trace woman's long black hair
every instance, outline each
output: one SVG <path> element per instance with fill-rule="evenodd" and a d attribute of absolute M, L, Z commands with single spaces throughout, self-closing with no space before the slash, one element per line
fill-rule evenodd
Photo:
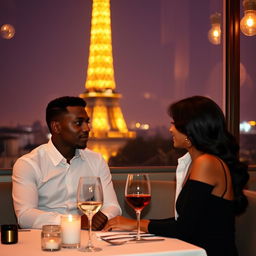
<path fill-rule="evenodd" d="M 214 155 L 222 159 L 229 167 L 232 179 L 234 192 L 234 198 L 236 214 L 240 214 L 245 210 L 248 203 L 247 199 L 243 193 L 243 190 L 249 178 L 247 165 L 239 160 L 239 146 L 234 137 L 227 129 L 225 118 L 221 108 L 212 100 L 206 97 L 200 96 L 195 96 L 178 101 L 169 106 L 169 115 L 173 118 L 176 129 L 188 136 L 193 146 L 200 151 Z"/>

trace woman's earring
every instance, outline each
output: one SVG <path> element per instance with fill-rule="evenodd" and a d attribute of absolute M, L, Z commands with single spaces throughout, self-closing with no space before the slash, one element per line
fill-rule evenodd
<path fill-rule="evenodd" d="M 186 143 L 188 147 L 191 147 L 192 146 L 191 141 L 187 138 L 185 138 Z"/>

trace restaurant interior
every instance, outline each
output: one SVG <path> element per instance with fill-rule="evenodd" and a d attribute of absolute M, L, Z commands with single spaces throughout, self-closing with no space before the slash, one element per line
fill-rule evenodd
<path fill-rule="evenodd" d="M 249 135 L 241 129 L 241 124 L 245 119 L 252 127 L 251 137 L 256 136 L 254 119 L 256 120 L 254 104 L 256 93 L 255 89 L 245 92 L 249 86 L 256 87 L 255 59 L 256 17 L 256 0 L 212 0 L 192 1 L 188 0 L 181 4 L 176 0 L 143 0 L 144 8 L 147 9 L 147 1 L 155 3 L 151 6 L 158 6 L 162 33 L 160 41 L 167 56 L 173 59 L 170 65 L 168 58 L 163 60 L 162 66 L 169 63 L 173 73 L 162 73 L 175 84 L 166 90 L 160 86 L 157 90 L 162 92 L 158 94 L 159 99 L 167 94 L 173 101 L 202 92 L 206 96 L 210 96 L 221 106 L 226 118 L 228 129 L 240 143 L 241 150 L 243 154 L 241 158 L 249 164 L 249 180 L 244 191 L 249 203 L 246 212 L 236 218 L 236 240 L 239 256 L 251 256 L 256 255 L 256 160 L 254 156 L 255 148 L 248 149 L 244 138 Z M 110 166 L 113 184 L 124 217 L 136 218 L 133 209 L 127 205 L 124 194 L 127 174 L 148 173 L 151 185 L 151 203 L 141 212 L 141 218 L 154 219 L 169 217 L 169 212 L 174 212 L 176 179 L 176 165 L 150 165 L 130 163 L 128 167 L 127 164 Z M 89 103 L 88 113 L 93 113 L 93 108 L 96 103 L 95 95 L 107 104 L 117 111 L 116 117 L 122 124 L 118 128 L 118 124 L 114 125 L 114 114 L 108 118 L 113 127 L 103 134 L 101 124 L 99 130 L 95 127 L 91 140 L 92 149 L 106 155 L 108 161 L 111 156 L 116 156 L 120 145 L 124 147 L 124 141 L 135 139 L 136 135 L 145 134 L 149 130 L 131 125 L 133 119 L 128 115 L 137 114 L 125 104 L 129 101 L 129 95 L 126 89 L 118 84 L 105 91 L 94 91 L 85 84 L 85 88 L 78 87 L 78 94 Z M 178 255 L 207 256 L 205 252 L 188 244 L 184 244 L 167 238 L 163 241 L 146 246 L 141 243 L 121 246 L 110 246 L 98 239 L 94 233 L 93 239 L 95 244 L 101 247 L 102 251 L 91 253 L 97 255 Z M 17 224 L 17 219 L 14 212 L 12 196 L 12 166 L 0 168 L 0 224 Z M 28 255 L 43 255 L 39 231 L 29 231 L 18 232 L 19 242 L 15 245 L 0 245 L 0 254 L 4 256 L 17 253 L 22 249 Z M 0 47 L 5 47 L 5 43 L 16 36 L 14 27 L 0 19 L 1 32 Z M 122 78 L 117 73 L 124 70 L 117 67 L 120 63 L 114 53 L 115 49 L 115 24 L 112 28 L 113 40 L 113 53 L 116 81 L 122 83 Z M 202 18 L 198 18 L 199 14 L 208 19 L 203 26 L 209 28 L 208 32 L 194 32 L 197 23 L 203 23 Z M 146 94 L 144 88 L 144 99 L 139 101 L 146 106 L 160 103 L 153 99 L 151 94 Z M 62 249 L 54 253 L 74 255 L 81 253 L 76 250 Z M 138 81 L 138 85 L 130 86 L 133 91 L 130 95 L 141 94 L 137 90 L 141 81 Z M 156 107 L 156 111 L 164 112 L 171 99 L 161 107 Z M 200 79 L 195 76 L 208 72 L 207 78 Z M 193 90 L 187 89 L 200 82 L 202 86 Z M 89 57 L 89 34 L 88 34 L 86 62 Z M 136 6 L 136 1 L 122 0 L 127 2 L 131 1 L 131 8 Z M 38 241 L 31 243 L 32 236 L 38 236 Z M 205 37 L 201 50 L 198 42 Z M 251 23 L 247 22 L 245 16 L 250 14 Z M 87 234 L 83 230 L 82 239 L 87 239 Z M 92 1 L 86 0 L 86 6 L 91 6 Z M 116 7 L 113 7 L 111 17 L 119 16 L 113 13 Z M 115 5 L 118 0 L 111 0 L 111 6 Z M 139 111 L 135 96 L 134 107 Z M 174 35 L 180 35 L 180 39 L 173 39 Z M 51 92 L 46 98 L 50 95 L 56 95 L 56 92 Z M 7 159 L 5 154 L 1 153 L 1 157 Z M 159 7 L 154 1 L 160 1 Z M 98 112 L 98 116 L 102 117 L 102 112 Z M 161 72 L 157 79 L 161 80 Z M 11 157 L 9 163 L 14 163 Z M 151 30 L 150 26 L 144 29 Z M 170 121 L 164 117 L 164 121 Z M 191 28 L 187 25 L 191 23 Z M 204 62 L 208 62 L 204 67 Z M 95 122 L 97 126 L 96 114 Z M 6 140 L 10 140 L 10 136 Z"/>

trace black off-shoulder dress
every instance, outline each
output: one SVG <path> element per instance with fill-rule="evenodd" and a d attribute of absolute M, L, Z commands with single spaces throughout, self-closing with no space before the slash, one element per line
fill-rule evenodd
<path fill-rule="evenodd" d="M 176 220 L 173 218 L 158 220 L 150 220 L 148 228 L 149 232 L 158 235 L 180 239 L 188 242 L 203 248 L 206 250 L 208 256 L 236 256 L 238 255 L 235 243 L 235 218 L 233 201 L 227 200 L 222 197 L 218 197 L 211 194 L 214 186 L 198 181 L 189 179 L 184 186 L 179 195 L 177 200 L 176 207 L 179 216 Z"/>

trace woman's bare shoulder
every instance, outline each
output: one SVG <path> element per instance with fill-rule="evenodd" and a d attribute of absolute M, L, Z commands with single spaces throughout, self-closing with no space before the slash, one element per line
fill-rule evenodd
<path fill-rule="evenodd" d="M 194 160 L 191 166 L 191 170 L 190 179 L 196 180 L 207 183 L 213 185 L 215 185 L 217 182 L 218 175 L 221 165 L 220 161 L 216 156 L 208 154 L 202 154 Z"/>

